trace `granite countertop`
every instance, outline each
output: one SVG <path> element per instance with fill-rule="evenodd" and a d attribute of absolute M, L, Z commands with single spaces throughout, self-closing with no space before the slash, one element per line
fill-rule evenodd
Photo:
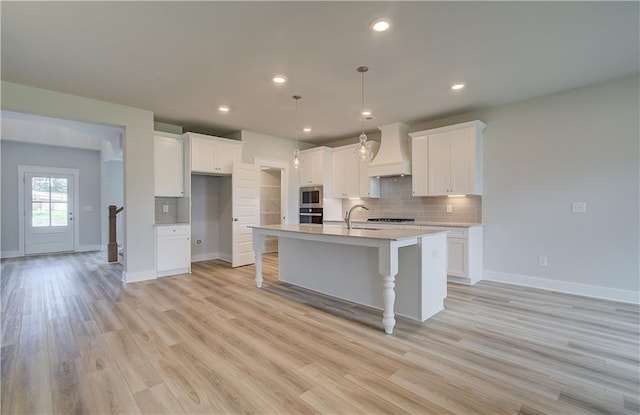
<path fill-rule="evenodd" d="M 484 226 L 480 223 L 449 222 L 418 221 L 408 222 L 371 222 L 360 220 L 352 220 L 352 224 L 365 224 L 371 226 L 382 224 L 387 225 L 408 225 L 429 226 L 452 227 L 456 227 L 467 228 L 477 226 Z M 334 224 L 344 224 L 344 221 L 332 220 L 331 219 L 323 222 L 333 225 Z"/>
<path fill-rule="evenodd" d="M 174 223 L 156 223 L 153 225 L 159 227 L 166 226 L 178 226 L 189 225 L 189 223 L 183 222 L 176 222 Z"/>
<path fill-rule="evenodd" d="M 431 231 L 416 229 L 353 229 L 349 230 L 339 225 L 314 225 L 310 224 L 298 225 L 291 224 L 289 225 L 272 225 L 250 226 L 252 228 L 269 232 L 269 231 L 293 233 L 300 233 L 316 235 L 320 237 L 325 236 L 337 236 L 391 240 L 398 240 L 409 239 L 436 233 L 445 232 L 436 230 Z"/>

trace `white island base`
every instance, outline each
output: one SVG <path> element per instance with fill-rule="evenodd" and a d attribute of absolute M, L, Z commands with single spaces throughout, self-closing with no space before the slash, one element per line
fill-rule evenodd
<path fill-rule="evenodd" d="M 447 246 L 447 233 L 415 230 L 348 230 L 333 226 L 293 225 L 254 226 L 254 248 L 256 255 L 256 286 L 262 287 L 262 254 L 265 235 L 278 236 L 279 264 L 279 280 L 335 297 L 383 310 L 382 322 L 386 333 L 391 334 L 395 325 L 395 314 L 422 322 L 443 309 L 443 301 L 446 296 Z"/>

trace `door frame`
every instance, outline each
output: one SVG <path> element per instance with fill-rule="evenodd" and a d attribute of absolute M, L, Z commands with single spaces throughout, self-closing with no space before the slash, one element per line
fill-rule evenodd
<path fill-rule="evenodd" d="M 18 241 L 19 247 L 18 256 L 25 256 L 25 218 L 26 214 L 25 201 L 25 189 L 26 185 L 25 178 L 26 173 L 32 173 L 47 174 L 45 173 L 72 175 L 74 182 L 73 202 L 74 216 L 74 242 L 73 251 L 77 252 L 79 244 L 79 225 L 80 221 L 79 216 L 79 169 L 25 165 L 18 165 Z"/>
<path fill-rule="evenodd" d="M 281 170 L 281 193 L 280 197 L 281 201 L 281 215 L 285 218 L 280 220 L 284 224 L 292 223 L 289 214 L 289 171 L 290 165 L 286 162 L 262 158 L 254 157 L 253 164 L 257 165 L 260 168 L 265 167 L 277 169 Z"/>

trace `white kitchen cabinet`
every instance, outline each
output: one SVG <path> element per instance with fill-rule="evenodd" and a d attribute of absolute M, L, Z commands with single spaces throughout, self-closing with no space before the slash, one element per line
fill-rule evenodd
<path fill-rule="evenodd" d="M 182 137 L 168 133 L 154 132 L 154 192 L 156 197 L 180 197 L 184 196 L 184 149 Z"/>
<path fill-rule="evenodd" d="M 390 229 L 396 228 L 447 231 L 448 263 L 447 273 L 449 282 L 454 282 L 468 285 L 472 285 L 482 279 L 483 271 L 483 228 L 481 225 L 466 227 L 455 227 L 418 225 L 402 223 L 387 223 L 371 222 L 363 223 L 353 223 L 353 228 Z M 341 221 L 334 224 L 343 224 Z"/>
<path fill-rule="evenodd" d="M 369 161 L 361 161 L 356 154 L 356 149 L 359 144 L 338 147 L 333 149 L 333 168 L 332 172 L 333 192 L 333 197 L 338 198 L 379 198 L 380 192 L 379 178 L 370 177 L 368 173 Z M 372 151 L 376 151 L 378 144 L 374 142 Z"/>
<path fill-rule="evenodd" d="M 411 133 L 412 141 L 412 191 L 414 196 L 434 196 L 471 194 L 482 195 L 482 132 L 486 125 L 479 120 L 440 128 Z"/>
<path fill-rule="evenodd" d="M 233 140 L 193 133 L 186 133 L 190 141 L 191 163 L 191 173 L 213 174 L 217 174 L 221 175 L 232 174 L 233 162 L 240 162 L 242 158 L 242 142 L 237 140 Z"/>
<path fill-rule="evenodd" d="M 190 226 L 186 224 L 175 224 L 173 225 L 156 225 L 156 274 L 158 277 L 181 274 L 190 272 L 190 264 L 191 260 L 190 247 Z"/>
<path fill-rule="evenodd" d="M 354 198 L 359 197 L 359 183 L 360 179 L 359 175 L 358 162 L 352 145 L 333 149 L 333 167 L 332 171 L 333 197 L 338 198 Z"/>
<path fill-rule="evenodd" d="M 328 178 L 326 173 L 330 172 L 331 164 L 331 150 L 326 147 L 317 147 L 307 150 L 300 151 L 300 159 L 301 163 L 300 172 L 300 186 L 325 186 Z M 326 188 L 323 193 L 328 194 Z"/>
<path fill-rule="evenodd" d="M 428 186 L 428 137 L 426 134 L 425 136 L 413 137 L 412 140 L 412 196 L 428 196 L 429 189 Z"/>
<path fill-rule="evenodd" d="M 448 232 L 447 240 L 448 252 L 448 271 L 449 281 L 470 285 L 474 284 L 482 279 L 483 269 L 483 256 L 482 239 L 483 230 L 482 226 L 472 226 L 467 228 L 455 227 L 423 226 L 422 228 L 426 230 L 444 230 Z"/>

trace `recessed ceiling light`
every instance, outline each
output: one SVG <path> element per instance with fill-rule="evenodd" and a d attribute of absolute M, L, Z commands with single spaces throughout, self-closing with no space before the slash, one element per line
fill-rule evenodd
<path fill-rule="evenodd" d="M 303 130 L 305 133 L 308 133 L 312 131 L 312 128 L 310 127 L 304 127 Z"/>
<path fill-rule="evenodd" d="M 274 75 L 272 79 L 274 83 L 278 84 L 282 84 L 286 82 L 287 81 L 287 77 L 285 75 L 277 74 L 279 75 Z"/>
<path fill-rule="evenodd" d="M 365 110 L 361 112 L 361 114 L 363 117 L 367 117 L 371 116 L 371 111 L 367 110 Z"/>
<path fill-rule="evenodd" d="M 463 83 L 456 83 L 451 86 L 452 91 L 453 90 L 459 90 L 464 88 L 465 86 L 465 84 Z"/>
<path fill-rule="evenodd" d="M 382 32 L 387 31 L 390 27 L 391 23 L 389 19 L 385 18 L 379 18 L 374 20 L 370 23 L 370 25 L 371 29 L 377 32 Z"/>
<path fill-rule="evenodd" d="M 225 105 L 222 105 L 218 107 L 218 109 L 221 113 L 222 112 L 226 113 L 230 111 L 230 109 L 229 107 Z"/>

